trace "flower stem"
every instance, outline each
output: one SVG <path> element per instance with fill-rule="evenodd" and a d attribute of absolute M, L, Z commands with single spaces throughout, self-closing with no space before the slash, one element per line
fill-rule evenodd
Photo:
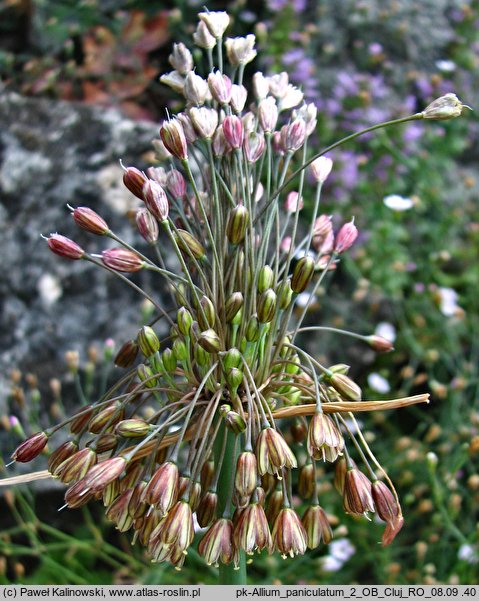
<path fill-rule="evenodd" d="M 237 456 L 235 441 L 235 435 L 231 431 L 227 433 L 226 446 L 223 450 L 223 436 L 221 430 L 215 443 L 215 464 L 221 463 L 221 470 L 218 482 L 218 515 L 224 515 L 228 509 L 231 515 L 231 491 L 234 484 L 234 478 Z M 246 584 L 246 564 L 244 552 L 240 551 L 239 568 L 235 569 L 233 563 L 227 564 L 220 564 L 219 569 L 219 580 L 218 584 Z M 222 452 L 224 457 L 219 457 Z M 221 429 L 226 428 L 223 424 Z"/>

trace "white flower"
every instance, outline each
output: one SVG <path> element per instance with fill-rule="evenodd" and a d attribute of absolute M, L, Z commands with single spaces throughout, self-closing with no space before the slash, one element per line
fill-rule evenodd
<path fill-rule="evenodd" d="M 390 392 L 390 386 L 388 382 L 384 377 L 377 373 L 375 372 L 369 374 L 368 379 L 368 383 L 371 389 L 375 390 L 377 392 L 384 394 Z"/>
<path fill-rule="evenodd" d="M 386 322 L 381 322 L 376 326 L 375 333 L 376 335 L 380 336 L 393 343 L 396 339 L 396 330 L 393 324 Z"/>
<path fill-rule="evenodd" d="M 341 538 L 343 539 L 338 539 L 331 542 L 328 547 L 328 555 L 324 558 L 322 566 L 324 571 L 338 571 L 355 553 L 356 549 L 347 538 Z"/>
<path fill-rule="evenodd" d="M 439 287 L 438 290 L 440 306 L 440 310 L 444 315 L 449 317 L 455 315 L 458 309 L 460 308 L 457 302 L 458 298 L 458 294 L 454 289 L 445 287 Z"/>
<path fill-rule="evenodd" d="M 438 69 L 444 72 L 451 72 L 455 71 L 456 67 L 456 65 L 453 61 L 449 60 L 437 60 L 435 64 Z"/>
<path fill-rule="evenodd" d="M 463 560 L 470 564 L 475 564 L 479 563 L 479 557 L 477 548 L 475 546 L 468 544 L 464 544 L 459 547 L 458 553 L 458 559 Z"/>
<path fill-rule="evenodd" d="M 383 204 L 392 210 L 399 211 L 405 211 L 411 209 L 414 205 L 414 201 L 410 198 L 403 197 L 396 194 L 386 196 L 383 200 Z"/>

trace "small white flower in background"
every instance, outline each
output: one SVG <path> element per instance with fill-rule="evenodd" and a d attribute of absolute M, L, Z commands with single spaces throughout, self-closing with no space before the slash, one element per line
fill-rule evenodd
<path fill-rule="evenodd" d="M 414 205 L 414 201 L 410 198 L 399 196 L 401 195 L 393 194 L 385 197 L 383 200 L 384 205 L 392 210 L 399 211 L 405 211 L 411 209 Z"/>
<path fill-rule="evenodd" d="M 349 431 L 354 434 L 358 432 L 363 426 L 363 422 L 357 418 L 354 420 L 350 418 L 346 418 L 345 420 L 344 418 L 344 423 L 348 430 Z"/>
<path fill-rule="evenodd" d="M 390 386 L 388 381 L 382 376 L 378 373 L 374 372 L 368 375 L 368 383 L 371 389 L 377 392 L 382 393 L 386 393 L 390 392 Z"/>
<path fill-rule="evenodd" d="M 394 342 L 396 339 L 396 330 L 393 324 L 386 322 L 381 322 L 376 325 L 375 334 L 382 337 L 391 342 Z"/>
<path fill-rule="evenodd" d="M 310 293 L 308 292 L 303 292 L 299 294 L 298 295 L 296 299 L 296 305 L 300 308 L 302 308 L 306 306 L 310 300 Z"/>
<path fill-rule="evenodd" d="M 458 294 L 454 289 L 446 287 L 440 287 L 438 289 L 440 308 L 441 313 L 446 316 L 450 317 L 455 315 L 460 308 L 457 302 L 458 298 Z"/>
<path fill-rule="evenodd" d="M 53 305 L 62 295 L 63 291 L 61 284 L 58 278 L 51 274 L 45 272 L 39 279 L 37 283 L 37 290 L 44 305 L 49 306 Z"/>
<path fill-rule="evenodd" d="M 449 60 L 437 60 L 435 64 L 438 69 L 444 72 L 451 72 L 455 71 L 456 67 L 456 65 L 453 61 Z"/>
<path fill-rule="evenodd" d="M 332 572 L 337 571 L 356 553 L 356 549 L 347 538 L 341 538 L 343 539 L 338 539 L 331 542 L 328 547 L 328 555 L 323 560 L 322 566 L 323 570 Z"/>
<path fill-rule="evenodd" d="M 479 556 L 477 547 L 469 544 L 464 544 L 459 547 L 458 553 L 458 559 L 465 561 L 470 564 L 475 564 L 479 563 Z"/>

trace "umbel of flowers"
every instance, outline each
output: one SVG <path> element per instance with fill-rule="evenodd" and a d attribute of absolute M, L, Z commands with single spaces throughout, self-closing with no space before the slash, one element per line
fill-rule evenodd
<path fill-rule="evenodd" d="M 97 213 L 83 206 L 71 210 L 76 225 L 118 245 L 91 255 L 73 241 L 55 233 L 46 239 L 51 250 L 66 259 L 88 261 L 117 275 L 149 299 L 157 310 L 157 318 L 121 347 L 114 361 L 125 372 L 104 396 L 63 423 L 30 437 L 13 454 L 14 461 L 27 462 L 39 454 L 59 428 L 69 429 L 70 438 L 49 454 L 49 472 L 68 486 L 65 504 L 74 509 L 93 499 L 103 500 L 108 518 L 122 531 L 133 530 L 133 539 L 146 547 L 154 561 L 168 561 L 180 568 L 195 537 L 194 515 L 202 530 L 198 550 L 208 564 L 240 566 L 244 554 L 279 552 L 285 558 L 330 542 L 333 533 L 319 496 L 317 463 L 330 465 L 346 512 L 359 517 L 374 512 L 386 523 L 382 543 L 389 544 L 404 524 L 397 493 L 383 468 L 377 463 L 353 417 L 353 412 L 398 407 L 427 400 L 427 395 L 383 402 L 362 401 L 360 387 L 349 377 L 347 364 L 325 366 L 297 345 L 298 334 L 305 329 L 321 332 L 322 326 L 302 328 L 302 322 L 315 295 L 359 234 L 352 220 L 336 229 L 330 216 L 320 211 L 321 189 L 334 164 L 324 152 L 308 154 L 308 144 L 316 124 L 316 106 L 302 103 L 303 93 L 288 82 L 287 73 L 270 76 L 254 73 L 250 92 L 243 85 L 244 67 L 256 57 L 254 36 L 223 39 L 230 20 L 225 12 L 202 12 L 193 40 L 203 50 L 210 71 L 205 79 L 196 72 L 191 52 L 182 44 L 175 44 L 169 60 L 174 70 L 160 79 L 185 96 L 185 110 L 164 122 L 154 143 L 160 166 L 150 167 L 145 173 L 132 166 L 124 168 L 124 185 L 145 204 L 136 214 L 137 229 L 152 251 L 144 254 L 120 239 Z M 464 106 L 450 93 L 419 113 L 388 123 L 373 125 L 367 131 L 395 123 L 421 119 L 446 119 L 459 116 Z M 148 269 L 158 275 L 158 288 L 172 293 L 173 313 L 123 275 Z M 307 225 L 299 222 L 307 181 L 314 181 L 312 214 Z M 379 337 L 354 335 L 379 353 L 392 350 L 391 343 Z M 161 341 L 154 329 L 159 319 L 168 321 L 169 335 Z M 176 255 L 177 269 L 167 267 L 166 255 Z M 359 135 L 340 140 L 332 148 Z"/>

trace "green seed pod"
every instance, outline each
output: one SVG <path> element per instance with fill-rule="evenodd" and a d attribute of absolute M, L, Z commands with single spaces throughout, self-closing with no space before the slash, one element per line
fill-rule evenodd
<path fill-rule="evenodd" d="M 186 230 L 179 229 L 173 234 L 177 243 L 179 248 L 188 256 L 192 255 L 196 259 L 200 260 L 206 257 L 206 250 L 197 239 Z"/>
<path fill-rule="evenodd" d="M 211 357 L 210 358 L 210 353 L 208 352 L 198 344 L 195 344 L 194 349 L 194 353 L 193 351 L 195 361 L 199 366 L 203 367 L 209 364 Z"/>
<path fill-rule="evenodd" d="M 291 287 L 294 293 L 298 294 L 304 291 L 309 284 L 314 274 L 315 263 L 313 258 L 309 256 L 304 256 L 299 260 L 294 269 L 291 281 Z"/>
<path fill-rule="evenodd" d="M 227 372 L 226 379 L 228 384 L 235 393 L 243 380 L 243 373 L 240 369 L 236 368 L 232 368 Z"/>
<path fill-rule="evenodd" d="M 241 292 L 235 292 L 227 299 L 225 306 L 225 317 L 227 323 L 231 323 L 238 313 L 242 307 L 244 301 L 243 296 Z"/>
<path fill-rule="evenodd" d="M 292 355 L 289 359 L 290 363 L 289 361 L 286 365 L 285 368 L 286 373 L 291 374 L 296 374 L 300 371 L 301 361 L 299 355 L 295 353 L 296 354 Z"/>
<path fill-rule="evenodd" d="M 301 390 L 295 387 L 291 387 L 291 389 L 283 398 L 284 404 L 287 406 L 291 406 L 299 404 L 301 399 Z"/>
<path fill-rule="evenodd" d="M 221 341 L 218 335 L 214 330 L 210 328 L 202 332 L 198 340 L 198 344 L 205 350 L 210 353 L 216 353 L 221 350 Z"/>
<path fill-rule="evenodd" d="M 258 291 L 260 294 L 264 292 L 269 288 L 273 288 L 274 273 L 269 265 L 264 265 L 260 271 L 258 282 Z"/>
<path fill-rule="evenodd" d="M 226 353 L 223 358 L 223 364 L 226 369 L 229 369 L 234 367 L 238 367 L 242 364 L 241 355 L 240 351 L 234 347 L 229 349 Z"/>
<path fill-rule="evenodd" d="M 258 319 L 260 323 L 268 323 L 272 321 L 274 317 L 276 310 L 276 300 L 277 298 L 275 293 L 271 288 L 264 291 L 261 295 L 258 300 L 258 304 L 257 309 Z"/>
<path fill-rule="evenodd" d="M 211 300 L 208 297 L 204 296 L 199 301 L 201 308 L 198 307 L 197 315 L 197 319 L 202 331 L 214 327 L 216 321 L 216 317 L 215 308 Z"/>
<path fill-rule="evenodd" d="M 138 346 L 145 357 L 149 357 L 155 353 L 159 351 L 160 343 L 156 334 L 152 328 L 148 326 L 143 326 L 139 331 L 137 337 Z"/>
<path fill-rule="evenodd" d="M 186 307 L 183 306 L 178 310 L 177 315 L 177 322 L 178 328 L 180 332 L 183 336 L 189 336 L 190 327 L 193 321 L 193 317 Z"/>
<path fill-rule="evenodd" d="M 172 373 L 176 370 L 177 364 L 177 358 L 173 350 L 168 347 L 162 354 L 162 360 L 164 368 L 168 373 Z"/>
<path fill-rule="evenodd" d="M 176 287 L 175 292 L 175 300 L 176 298 L 177 305 L 182 306 L 187 304 L 187 296 L 186 287 L 183 283 L 179 283 Z"/>
<path fill-rule="evenodd" d="M 130 419 L 123 420 L 116 425 L 115 429 L 115 433 L 119 436 L 126 438 L 137 438 L 146 436 L 149 432 L 151 427 L 145 420 L 138 418 L 132 418 Z"/>
<path fill-rule="evenodd" d="M 158 385 L 158 379 L 152 377 L 155 373 L 151 368 L 143 364 L 139 364 L 137 368 L 137 374 L 141 382 L 145 382 L 145 384 L 148 388 L 152 388 Z"/>
<path fill-rule="evenodd" d="M 292 300 L 293 294 L 293 290 L 292 290 L 290 281 L 291 280 L 287 279 L 282 281 L 278 287 L 278 305 L 281 310 L 286 310 L 290 305 Z"/>
<path fill-rule="evenodd" d="M 249 221 L 249 214 L 246 208 L 242 205 L 238 205 L 230 211 L 228 218 L 226 229 L 226 234 L 228 239 L 231 244 L 236 245 L 240 243 L 244 240 Z"/>
<path fill-rule="evenodd" d="M 245 335 L 247 342 L 256 342 L 259 337 L 259 322 L 257 316 L 253 315 L 249 320 L 246 330 Z"/>
<path fill-rule="evenodd" d="M 184 361 L 187 359 L 188 355 L 188 351 L 185 343 L 183 339 L 181 338 L 177 338 L 173 343 L 172 348 L 176 357 L 178 361 Z"/>

